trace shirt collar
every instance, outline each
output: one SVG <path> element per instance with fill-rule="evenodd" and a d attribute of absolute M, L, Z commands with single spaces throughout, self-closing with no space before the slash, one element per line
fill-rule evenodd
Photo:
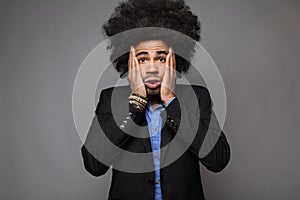
<path fill-rule="evenodd" d="M 147 110 L 151 112 L 154 112 L 152 111 L 157 110 L 163 108 L 163 104 L 161 103 L 156 106 L 154 110 L 150 101 L 149 101 L 147 105 Z"/>

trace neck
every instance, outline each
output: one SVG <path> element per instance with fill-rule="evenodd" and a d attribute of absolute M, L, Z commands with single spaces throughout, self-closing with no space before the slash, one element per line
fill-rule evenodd
<path fill-rule="evenodd" d="M 161 102 L 160 96 L 158 95 L 154 95 L 156 96 L 151 96 L 149 97 L 149 101 L 150 101 L 153 108 L 154 108 L 160 104 Z"/>

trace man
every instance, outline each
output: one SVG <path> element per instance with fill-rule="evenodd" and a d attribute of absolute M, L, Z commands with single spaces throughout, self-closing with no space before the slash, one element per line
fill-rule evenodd
<path fill-rule="evenodd" d="M 150 32 L 139 31 L 123 40 L 111 40 L 112 54 L 111 58 L 122 77 L 127 75 L 129 86 L 110 88 L 103 90 L 100 95 L 100 99 L 95 112 L 96 116 L 93 121 L 85 143 L 82 147 L 82 154 L 86 170 L 95 176 L 102 176 L 112 166 L 112 181 L 108 199 L 140 200 L 184 200 L 205 199 L 201 182 L 199 161 L 208 169 L 214 172 L 222 171 L 228 163 L 230 158 L 230 149 L 223 131 L 219 135 L 208 132 L 213 117 L 212 104 L 208 90 L 201 86 L 188 86 L 176 84 L 177 72 L 181 73 L 187 71 L 189 67 L 188 59 L 192 56 L 194 45 L 183 40 L 174 42 L 175 34 L 156 31 Z M 158 27 L 171 29 L 185 34 L 197 41 L 200 41 L 200 24 L 197 18 L 181 0 L 150 0 L 144 1 L 131 0 L 120 4 L 111 18 L 103 27 L 107 36 L 112 36 L 127 30 L 144 27 Z M 200 156 L 200 150 L 204 140 L 207 135 L 217 136 L 217 140 L 204 156 Z M 150 152 L 150 160 L 147 154 L 140 159 L 128 156 L 128 152 L 141 154 Z M 123 48 L 130 48 L 130 52 L 118 57 L 118 51 Z M 176 54 L 176 49 L 184 49 L 185 58 Z M 110 143 L 116 146 L 111 147 Z"/>

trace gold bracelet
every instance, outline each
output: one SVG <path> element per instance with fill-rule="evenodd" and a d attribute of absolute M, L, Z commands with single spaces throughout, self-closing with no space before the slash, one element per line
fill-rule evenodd
<path fill-rule="evenodd" d="M 128 99 L 131 100 L 135 100 L 145 105 L 148 103 L 147 101 L 139 97 L 131 95 L 131 97 L 130 95 Z"/>
<path fill-rule="evenodd" d="M 131 96 L 136 96 L 145 100 L 148 101 L 148 98 L 138 94 L 134 93 L 132 93 Z"/>
<path fill-rule="evenodd" d="M 137 108 L 141 111 L 144 111 L 145 107 L 144 105 L 134 100 L 129 100 L 129 103 L 133 105 L 133 106 Z"/>

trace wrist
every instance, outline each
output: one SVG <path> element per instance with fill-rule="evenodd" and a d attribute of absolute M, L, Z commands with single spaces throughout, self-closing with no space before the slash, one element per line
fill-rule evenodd
<path fill-rule="evenodd" d="M 165 97 L 164 97 L 161 99 L 164 106 L 166 106 L 169 101 L 175 97 L 175 96 L 176 95 L 172 94 L 170 95 L 169 95 Z"/>
<path fill-rule="evenodd" d="M 132 93 L 128 98 L 130 104 L 131 104 L 135 107 L 139 109 L 139 110 L 143 112 L 148 102 L 148 98 L 145 97 L 135 93 Z"/>
<path fill-rule="evenodd" d="M 147 95 L 145 90 L 141 90 L 137 89 L 139 90 L 132 90 L 131 94 L 132 92 L 132 94 L 136 94 L 143 97 L 147 98 Z"/>

